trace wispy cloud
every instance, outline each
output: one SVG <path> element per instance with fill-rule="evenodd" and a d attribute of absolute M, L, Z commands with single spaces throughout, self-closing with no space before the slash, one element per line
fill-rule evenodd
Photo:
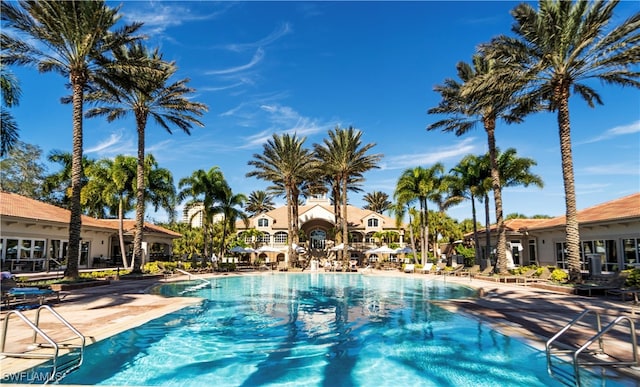
<path fill-rule="evenodd" d="M 233 43 L 222 47 L 228 50 L 238 52 L 264 47 L 276 41 L 286 35 L 292 32 L 292 29 L 289 23 L 285 23 L 281 25 L 267 36 L 254 42 L 244 43 Z"/>
<path fill-rule="evenodd" d="M 85 154 L 95 153 L 101 156 L 110 156 L 120 154 L 135 154 L 135 146 L 133 140 L 124 136 L 122 131 L 110 134 L 109 137 L 95 145 L 84 150 Z"/>
<path fill-rule="evenodd" d="M 600 135 L 584 141 L 577 143 L 580 144 L 585 144 L 597 142 L 609 139 L 620 136 L 638 133 L 640 133 L 640 120 L 639 120 L 627 125 L 617 126 L 607 130 Z"/>
<path fill-rule="evenodd" d="M 638 176 L 638 170 L 632 167 L 630 167 L 629 163 L 615 163 L 611 164 L 603 164 L 586 167 L 579 169 L 580 174 L 591 175 L 623 175 Z"/>
<path fill-rule="evenodd" d="M 405 154 L 398 156 L 393 156 L 385 157 L 385 163 L 381 165 L 381 169 L 389 170 L 398 169 L 402 169 L 411 167 L 428 165 L 454 158 L 458 158 L 471 153 L 477 152 L 477 142 L 475 138 L 471 137 L 462 140 L 456 144 L 449 147 L 444 147 L 425 153 L 415 154 Z"/>
<path fill-rule="evenodd" d="M 219 75 L 232 74 L 248 70 L 252 68 L 261 62 L 264 57 L 265 53 L 263 48 L 259 47 L 254 54 L 250 62 L 246 64 L 226 69 L 218 70 L 211 70 L 204 73 L 207 75 Z"/>
<path fill-rule="evenodd" d="M 188 5 L 184 5 L 174 2 L 152 1 L 147 3 L 131 3 L 139 5 L 135 7 L 128 5 L 127 12 L 122 15 L 127 22 L 144 22 L 144 28 L 152 36 L 163 34 L 166 29 L 170 27 L 174 27 L 194 21 L 210 20 L 215 19 L 236 5 L 232 2 L 217 2 L 218 8 L 206 13 L 199 12 L 200 8 L 194 7 L 192 2 Z M 148 4 L 144 8 L 140 6 L 142 4 Z M 208 11 L 211 8 L 207 7 Z"/>
<path fill-rule="evenodd" d="M 334 122 L 324 122 L 320 119 L 304 116 L 291 107 L 277 104 L 263 104 L 259 106 L 260 111 L 258 111 L 259 121 L 266 123 L 267 128 L 261 130 L 257 133 L 243 138 L 241 148 L 253 148 L 261 145 L 271 138 L 274 133 L 282 134 L 286 133 L 291 134 L 296 134 L 300 137 L 307 137 L 321 132 L 325 132 L 332 128 L 335 124 Z"/>

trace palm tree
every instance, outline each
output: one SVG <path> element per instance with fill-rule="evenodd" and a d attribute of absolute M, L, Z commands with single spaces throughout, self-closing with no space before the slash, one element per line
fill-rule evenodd
<path fill-rule="evenodd" d="M 447 79 L 444 84 L 435 87 L 435 91 L 441 95 L 441 100 L 437 107 L 428 110 L 428 114 L 445 114 L 451 117 L 436 122 L 428 126 L 427 131 L 441 129 L 446 132 L 454 132 L 458 137 L 465 134 L 479 124 L 483 126 L 487 136 L 491 167 L 491 178 L 495 204 L 496 216 L 496 222 L 498 229 L 498 237 L 497 256 L 498 262 L 504 262 L 500 267 L 506 267 L 506 231 L 504 227 L 502 197 L 499 172 L 496 162 L 496 143 L 495 136 L 496 120 L 501 119 L 508 123 L 518 122 L 522 120 L 511 113 L 509 109 L 513 104 L 512 95 L 515 91 L 516 83 L 511 84 L 513 88 L 504 90 L 503 97 L 490 99 L 478 99 L 474 94 L 464 95 L 463 91 L 464 85 L 488 74 L 494 73 L 500 69 L 501 62 L 488 59 L 481 55 L 474 55 L 472 59 L 473 65 L 463 62 L 459 62 L 457 68 L 458 76 L 463 83 L 458 82 L 452 79 Z"/>
<path fill-rule="evenodd" d="M 147 154 L 145 157 L 145 192 L 144 196 L 147 203 L 153 205 L 156 212 L 161 208 L 166 212 L 171 223 L 175 222 L 176 190 L 173 180 L 173 176 L 170 170 L 164 168 L 160 168 L 152 154 Z"/>
<path fill-rule="evenodd" d="M 145 170 L 145 132 L 149 116 L 161 127 L 171 134 L 171 127 L 174 126 L 189 134 L 193 125 L 204 126 L 197 118 L 207 111 L 206 105 L 187 99 L 195 90 L 187 86 L 189 79 L 184 79 L 168 84 L 169 80 L 175 73 L 177 69 L 174 63 L 164 62 L 158 50 L 150 52 L 140 43 L 113 51 L 117 60 L 127 63 L 138 63 L 142 66 L 152 67 L 157 70 L 138 74 L 134 77 L 126 76 L 119 68 L 109 73 L 110 79 L 102 84 L 102 89 L 88 97 L 92 102 L 101 103 L 100 107 L 91 109 L 86 113 L 86 117 L 105 116 L 109 122 L 122 118 L 130 114 L 135 117 L 138 140 L 138 150 L 136 208 L 136 230 L 134 240 L 133 273 L 141 272 L 142 252 L 142 236 L 144 227 L 145 199 L 144 200 L 145 186 L 144 176 Z"/>
<path fill-rule="evenodd" d="M 18 126 L 10 112 L 9 114 L 8 108 L 18 105 L 18 102 L 21 92 L 18 81 L 13 74 L 0 64 L 0 90 L 2 98 L 2 103 L 0 106 L 0 157 L 5 157 L 14 146 L 19 139 Z"/>
<path fill-rule="evenodd" d="M 223 256 L 225 248 L 225 242 L 227 235 L 227 231 L 235 232 L 235 223 L 238 218 L 240 218 L 248 225 L 248 217 L 241 209 L 247 199 L 245 195 L 241 194 L 234 194 L 229 186 L 227 185 L 222 187 L 221 194 L 219 198 L 219 204 L 211 209 L 213 214 L 223 214 L 222 227 L 222 236 L 219 251 L 220 256 Z"/>
<path fill-rule="evenodd" d="M 47 157 L 47 160 L 52 163 L 60 164 L 61 170 L 45 177 L 43 184 L 43 194 L 47 202 L 63 208 L 70 209 L 72 170 L 72 162 L 73 156 L 71 153 L 53 150 Z M 91 167 L 96 161 L 83 156 L 82 161 L 82 167 L 83 171 Z M 88 181 L 87 177 L 83 176 L 81 180 L 81 186 L 84 187 Z M 84 206 L 82 210 L 84 213 Z"/>
<path fill-rule="evenodd" d="M 245 209 L 252 217 L 258 214 L 265 213 L 274 209 L 275 205 L 273 201 L 273 196 L 265 191 L 261 190 L 255 190 L 250 193 Z"/>
<path fill-rule="evenodd" d="M 247 163 L 255 169 L 246 174 L 247 177 L 254 177 L 274 183 L 268 189 L 274 192 L 280 192 L 284 194 L 287 208 L 288 248 L 288 256 L 297 261 L 297 254 L 291 244 L 298 244 L 298 221 L 297 217 L 298 197 L 298 188 L 302 181 L 307 180 L 312 174 L 316 167 L 311 152 L 303 147 L 306 138 L 298 138 L 296 134 L 291 135 L 286 133 L 281 135 L 275 134 L 264 145 L 263 154 L 253 154 L 253 159 Z M 289 264 L 294 263 L 290 260 Z"/>
<path fill-rule="evenodd" d="M 100 70 L 116 65 L 107 55 L 115 48 L 139 39 L 134 33 L 141 27 L 142 23 L 135 23 L 123 26 L 113 31 L 119 21 L 119 8 L 108 7 L 104 1 L 24 1 L 17 4 L 5 1 L 1 3 L 0 14 L 5 27 L 0 34 L 3 48 L 0 60 L 3 64 L 35 65 L 41 72 L 55 71 L 69 80 L 72 92 L 73 120 L 72 173 L 69 234 L 68 263 L 65 273 L 65 278 L 73 280 L 78 278 L 78 264 L 80 252 L 81 214 L 80 198 L 83 172 L 82 168 L 83 138 L 83 98 L 88 85 L 97 80 Z M 7 34 L 11 30 L 22 36 Z"/>
<path fill-rule="evenodd" d="M 119 221 L 118 233 L 123 267 L 128 268 L 129 264 L 127 260 L 124 241 L 124 231 L 123 222 L 125 213 L 133 209 L 134 189 L 136 174 L 136 158 L 119 155 L 113 161 L 109 159 L 102 159 L 91 165 L 86 171 L 88 182 L 83 188 L 81 194 L 81 202 L 86 206 L 90 200 L 95 203 L 95 211 L 93 215 L 100 218 L 104 217 L 105 207 L 109 208 L 111 215 L 116 214 Z"/>
<path fill-rule="evenodd" d="M 210 244 L 207 237 L 211 235 L 213 216 L 212 210 L 219 199 L 222 195 L 222 191 L 227 184 L 222 173 L 219 168 L 214 166 L 209 171 L 199 170 L 194 171 L 190 177 L 180 179 L 178 186 L 181 190 L 178 194 L 177 199 L 180 203 L 188 198 L 192 198 L 186 205 L 202 204 L 201 210 L 203 221 L 203 233 L 204 255 L 208 257 Z"/>
<path fill-rule="evenodd" d="M 429 168 L 417 167 L 405 170 L 398 180 L 394 194 L 394 199 L 402 205 L 408 205 L 417 201 L 419 205 L 420 215 L 421 264 L 425 266 L 428 253 L 428 239 L 429 235 L 428 224 L 428 199 L 435 191 L 439 191 L 442 181 L 441 175 L 444 169 L 442 163 L 437 163 Z"/>
<path fill-rule="evenodd" d="M 570 280 L 577 281 L 581 280 L 580 267 L 580 242 L 576 203 L 575 181 L 573 167 L 569 105 L 571 90 L 585 100 L 590 107 L 602 103 L 600 97 L 588 82 L 596 79 L 605 83 L 623 86 L 640 87 L 637 65 L 640 61 L 640 48 L 637 43 L 640 38 L 640 11 L 618 25 L 610 27 L 614 10 L 619 1 L 576 2 L 552 0 L 540 0 L 538 11 L 526 2 L 516 6 L 511 12 L 515 20 L 512 30 L 516 37 L 499 36 L 481 48 L 485 53 L 501 60 L 506 57 L 513 67 L 495 77 L 484 79 L 484 92 L 475 88 L 468 93 L 480 92 L 488 97 L 502 94 L 504 87 L 515 79 L 522 79 L 527 82 L 522 88 L 523 99 L 515 111 L 530 112 L 545 109 L 557 113 L 566 207 L 566 245 Z"/>
<path fill-rule="evenodd" d="M 364 195 L 363 199 L 367 204 L 362 208 L 369 210 L 382 214 L 386 211 L 391 209 L 392 204 L 389 200 L 389 195 L 383 192 L 379 191 L 373 191 Z"/>
<path fill-rule="evenodd" d="M 316 156 L 323 165 L 323 169 L 333 176 L 340 190 L 340 200 L 342 208 L 341 214 L 342 226 L 343 260 L 347 260 L 348 244 L 348 218 L 347 209 L 348 199 L 347 194 L 349 187 L 363 180 L 363 174 L 374 168 L 379 168 L 377 164 L 382 158 L 382 154 L 366 154 L 377 144 L 373 143 L 363 145 L 361 141 L 362 132 L 351 127 L 344 129 L 337 127 L 332 131 L 328 132 L 329 138 L 324 140 L 322 145 L 314 143 L 314 149 Z"/>
<path fill-rule="evenodd" d="M 392 205 L 392 210 L 395 216 L 396 223 L 396 227 L 400 228 L 405 215 L 408 215 L 408 225 L 410 236 L 410 242 L 413 254 L 414 262 L 417 262 L 416 246 L 415 242 L 414 231 L 414 224 L 413 219 L 415 219 L 420 215 L 415 208 L 405 203 L 398 202 Z"/>
<path fill-rule="evenodd" d="M 457 193 L 455 189 L 455 185 L 451 185 L 447 176 L 442 176 L 441 185 L 430 195 L 429 199 L 437 206 L 438 210 L 436 220 L 440 220 L 442 222 L 434 221 L 433 233 L 434 237 L 434 251 L 439 251 L 438 234 L 444 234 L 442 227 L 447 219 L 446 215 L 446 211 L 451 207 L 458 204 L 465 199 Z"/>

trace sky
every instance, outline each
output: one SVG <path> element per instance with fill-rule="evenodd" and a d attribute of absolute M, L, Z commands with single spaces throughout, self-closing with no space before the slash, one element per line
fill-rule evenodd
<path fill-rule="evenodd" d="M 191 99 L 208 105 L 209 110 L 201 119 L 205 126 L 192 129 L 190 136 L 175 128 L 172 135 L 150 121 L 146 130 L 146 152 L 153 154 L 161 167 L 171 170 L 175 183 L 197 170 L 219 166 L 234 192 L 248 195 L 254 190 L 265 189 L 270 183 L 246 177 L 254 154 L 262 153 L 264 144 L 275 133 L 296 133 L 309 147 L 324 140 L 329 130 L 352 126 L 362 131 L 362 143 L 376 143 L 371 152 L 384 155 L 378 169 L 366 172 L 362 193 L 349 193 L 350 204 L 364 206 L 363 194 L 380 190 L 392 196 L 397 180 L 405 169 L 442 162 L 447 172 L 466 155 L 487 153 L 487 140 L 483 128 L 478 126 L 464 136 L 425 130 L 428 125 L 445 117 L 426 114 L 441 99 L 433 89 L 447 78 L 456 78 L 456 63 L 470 60 L 478 45 L 498 35 L 509 34 L 513 19 L 509 13 L 518 2 L 499 1 L 443 2 L 296 2 L 127 1 L 118 3 L 124 22 L 142 21 L 149 47 L 159 47 L 165 59 L 175 61 L 178 69 L 174 80 L 190 78 L 189 85 L 197 90 Z M 591 108 L 577 97 L 570 100 L 573 153 L 578 210 L 640 191 L 640 90 L 593 83 L 605 104 Z M 496 137 L 499 149 L 515 148 L 519 157 L 533 158 L 537 163 L 531 170 L 542 177 L 545 187 L 515 187 L 503 189 L 504 213 L 559 216 L 565 213 L 565 207 L 556 113 L 546 112 L 528 116 L 522 125 L 497 124 Z M 69 93 L 65 86 L 69 81 L 56 73 L 38 73 L 34 68 L 12 68 L 23 90 L 19 106 L 11 110 L 20 128 L 21 141 L 40 146 L 45 156 L 54 150 L 71 152 L 72 132 L 71 106 L 60 105 L 60 98 Z M 136 134 L 134 120 L 122 120 L 109 123 L 103 117 L 84 120 L 84 154 L 91 159 L 112 158 L 119 154 L 136 156 Z M 622 1 L 616 9 L 616 25 L 638 10 L 637 2 Z M 471 203 L 467 201 L 447 211 L 455 219 L 471 218 Z M 167 213 L 147 211 L 148 220 L 167 221 Z M 60 167 L 47 164 L 48 173 L 56 172 Z"/>

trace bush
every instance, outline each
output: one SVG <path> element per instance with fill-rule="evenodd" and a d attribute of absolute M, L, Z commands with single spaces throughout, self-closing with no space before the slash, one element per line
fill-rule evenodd
<path fill-rule="evenodd" d="M 562 283 L 563 282 L 564 282 L 568 279 L 568 275 L 564 270 L 556 268 L 554 268 L 551 274 L 551 280 Z"/>
<path fill-rule="evenodd" d="M 636 268 L 637 269 L 627 270 L 624 272 L 628 272 L 628 276 L 626 281 L 624 286 L 640 288 L 640 269 Z"/>

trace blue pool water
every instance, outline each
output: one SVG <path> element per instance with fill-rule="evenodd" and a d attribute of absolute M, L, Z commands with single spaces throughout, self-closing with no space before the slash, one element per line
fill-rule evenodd
<path fill-rule="evenodd" d="M 162 285 L 156 292 L 167 296 L 190 295 L 205 298 L 203 303 L 162 317 L 88 347 L 82 368 L 64 379 L 62 384 L 79 384 L 145 386 L 256 386 L 260 385 L 317 386 L 552 386 L 560 383 L 547 375 L 545 355 L 519 341 L 496 332 L 487 325 L 437 307 L 430 301 L 471 296 L 472 291 L 465 287 L 423 278 L 366 276 L 357 274 L 275 274 L 255 276 L 213 278 L 210 285 L 200 286 L 195 282 Z M 582 375 L 585 385 L 621 385 L 603 381 L 591 375 Z"/>

